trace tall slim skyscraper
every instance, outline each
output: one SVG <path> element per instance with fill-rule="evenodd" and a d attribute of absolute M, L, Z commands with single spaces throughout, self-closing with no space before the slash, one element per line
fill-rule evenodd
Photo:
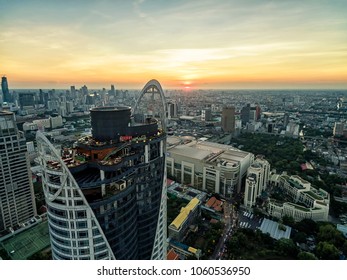
<path fill-rule="evenodd" d="M 111 85 L 111 89 L 109 93 L 109 94 L 114 95 L 116 94 L 115 86 L 113 85 Z"/>
<path fill-rule="evenodd" d="M 3 96 L 3 102 L 12 102 L 12 101 L 9 91 L 7 77 L 3 76 L 2 78 L 1 85 Z"/>
<path fill-rule="evenodd" d="M 18 131 L 15 121 L 13 113 L 2 111 L 0 111 L 0 232 L 9 228 L 20 225 L 20 224 L 29 220 L 36 215 L 36 208 L 31 174 L 30 171 L 29 162 L 25 139 L 22 133 Z"/>
<path fill-rule="evenodd" d="M 76 90 L 75 86 L 70 86 L 70 88 L 69 101 L 71 99 L 75 99 L 76 97 Z"/>
<path fill-rule="evenodd" d="M 222 112 L 221 125 L 224 132 L 234 132 L 235 130 L 235 107 L 231 106 L 229 107 L 227 107 L 223 108 Z"/>
<path fill-rule="evenodd" d="M 250 120 L 250 111 L 251 109 L 250 104 L 248 104 L 242 108 L 241 111 L 241 121 L 243 126 L 245 126 Z"/>
<path fill-rule="evenodd" d="M 91 117 L 92 135 L 78 140 L 74 148 L 57 151 L 41 133 L 37 134 L 40 162 L 43 169 L 43 183 L 46 200 L 53 259 L 164 259 L 166 255 L 166 176 L 165 172 L 166 140 L 165 130 L 159 128 L 157 119 L 147 118 L 144 123 L 134 123 L 131 112 L 131 107 L 99 107 L 91 110 Z"/>

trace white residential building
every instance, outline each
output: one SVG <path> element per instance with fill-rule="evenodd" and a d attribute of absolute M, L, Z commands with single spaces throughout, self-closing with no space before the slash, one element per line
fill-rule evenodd
<path fill-rule="evenodd" d="M 329 193 L 322 189 L 317 189 L 311 186 L 309 182 L 304 180 L 298 176 L 294 175 L 292 176 L 282 175 L 278 177 L 278 187 L 282 189 L 283 193 L 287 195 L 290 198 L 291 202 L 279 202 L 274 200 L 270 200 L 267 210 L 270 215 L 281 219 L 285 215 L 293 217 L 295 221 L 299 221 L 303 219 L 311 219 L 317 221 L 327 221 L 328 219 L 330 197 Z"/>
<path fill-rule="evenodd" d="M 14 115 L 12 112 L 0 111 L 0 232 L 19 225 L 31 219 L 37 214 L 35 200 L 34 191 L 26 143 L 26 140 L 22 132 L 18 131 L 16 124 Z"/>
<path fill-rule="evenodd" d="M 245 187 L 244 204 L 246 207 L 250 207 L 254 206 L 256 202 L 256 198 L 261 195 L 261 194 L 266 188 L 269 180 L 270 166 L 269 161 L 265 160 L 263 156 L 257 156 L 256 159 L 248 169 L 247 171 L 247 175 Z"/>

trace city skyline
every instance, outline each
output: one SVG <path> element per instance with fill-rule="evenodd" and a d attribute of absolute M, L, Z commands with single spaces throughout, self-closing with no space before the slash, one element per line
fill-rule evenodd
<path fill-rule="evenodd" d="M 138 88 L 155 76 L 166 88 L 197 89 L 242 89 L 347 89 L 347 38 L 346 33 L 347 21 L 345 14 L 347 3 L 343 1 L 282 1 L 278 2 L 260 1 L 174 1 L 73 1 L 0 1 L 4 11 L 0 20 L 3 30 L 0 36 L 0 58 L 2 62 L 1 73 L 9 78 L 9 88 L 66 88 L 72 85 L 81 86 L 85 84 L 93 88 L 100 88 L 115 84 L 117 88 Z"/>

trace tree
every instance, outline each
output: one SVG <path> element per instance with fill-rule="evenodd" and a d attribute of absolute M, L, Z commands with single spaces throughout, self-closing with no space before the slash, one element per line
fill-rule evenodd
<path fill-rule="evenodd" d="M 297 257 L 300 260 L 317 260 L 317 258 L 313 253 L 301 251 L 301 253 L 300 251 Z"/>
<path fill-rule="evenodd" d="M 0 257 L 5 260 L 9 260 L 11 259 L 9 255 L 6 251 L 6 250 L 0 247 Z"/>
<path fill-rule="evenodd" d="M 341 248 L 344 255 L 347 256 L 347 240 L 345 240 L 342 246 L 342 248 Z"/>
<path fill-rule="evenodd" d="M 341 232 L 338 231 L 334 226 L 330 224 L 326 224 L 319 227 L 319 231 L 317 237 L 318 242 L 323 241 L 333 244 L 333 245 L 338 248 L 343 245 L 343 244 L 345 240 Z"/>
<path fill-rule="evenodd" d="M 246 235 L 242 232 L 238 232 L 234 234 L 234 235 L 230 240 L 228 244 L 228 251 L 232 252 L 235 256 L 239 256 L 247 247 L 248 243 L 248 239 Z"/>
<path fill-rule="evenodd" d="M 294 232 L 293 238 L 292 238 L 295 243 L 305 243 L 307 238 L 307 234 L 303 232 L 296 232 L 295 234 Z"/>
<path fill-rule="evenodd" d="M 295 228 L 299 231 L 306 233 L 308 235 L 314 235 L 316 234 L 318 230 L 318 226 L 316 222 L 310 219 L 304 219 L 299 222 L 296 223 Z"/>
<path fill-rule="evenodd" d="M 293 217 L 286 215 L 282 217 L 282 220 L 283 224 L 287 225 L 291 227 L 293 227 L 295 223 L 295 221 Z"/>
<path fill-rule="evenodd" d="M 334 245 L 324 241 L 325 242 L 319 242 L 316 249 L 316 254 L 319 259 L 328 260 L 335 260 L 339 259 L 339 251 Z"/>
<path fill-rule="evenodd" d="M 293 240 L 289 239 L 282 238 L 278 240 L 277 241 L 275 245 L 276 250 L 278 251 L 280 255 L 289 257 L 294 260 L 298 253 L 298 249 L 294 243 Z"/>
<path fill-rule="evenodd" d="M 336 216 L 340 216 L 339 215 L 347 212 L 347 204 L 342 202 L 336 201 L 334 198 L 334 196 L 331 196 L 331 209 Z"/>

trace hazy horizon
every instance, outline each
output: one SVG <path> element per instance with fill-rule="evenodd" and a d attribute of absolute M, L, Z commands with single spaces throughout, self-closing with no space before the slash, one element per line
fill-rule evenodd
<path fill-rule="evenodd" d="M 187 92 L 192 91 L 206 91 L 210 90 L 215 91 L 248 91 L 246 90 L 253 91 L 282 91 L 347 91 L 347 87 L 343 88 L 171 88 L 166 88 L 162 86 L 164 91 L 168 90 L 185 91 Z M 70 90 L 70 86 L 68 87 L 50 87 L 20 88 L 9 88 L 10 92 L 18 90 L 56 90 Z M 138 91 L 142 90 L 143 86 L 139 88 L 130 87 L 114 88 L 117 90 L 131 90 Z M 85 84 L 89 90 L 102 90 L 104 87 L 106 90 L 110 90 L 110 86 L 98 87 L 89 87 L 88 84 Z M 75 86 L 75 90 L 80 90 L 82 86 Z"/>

